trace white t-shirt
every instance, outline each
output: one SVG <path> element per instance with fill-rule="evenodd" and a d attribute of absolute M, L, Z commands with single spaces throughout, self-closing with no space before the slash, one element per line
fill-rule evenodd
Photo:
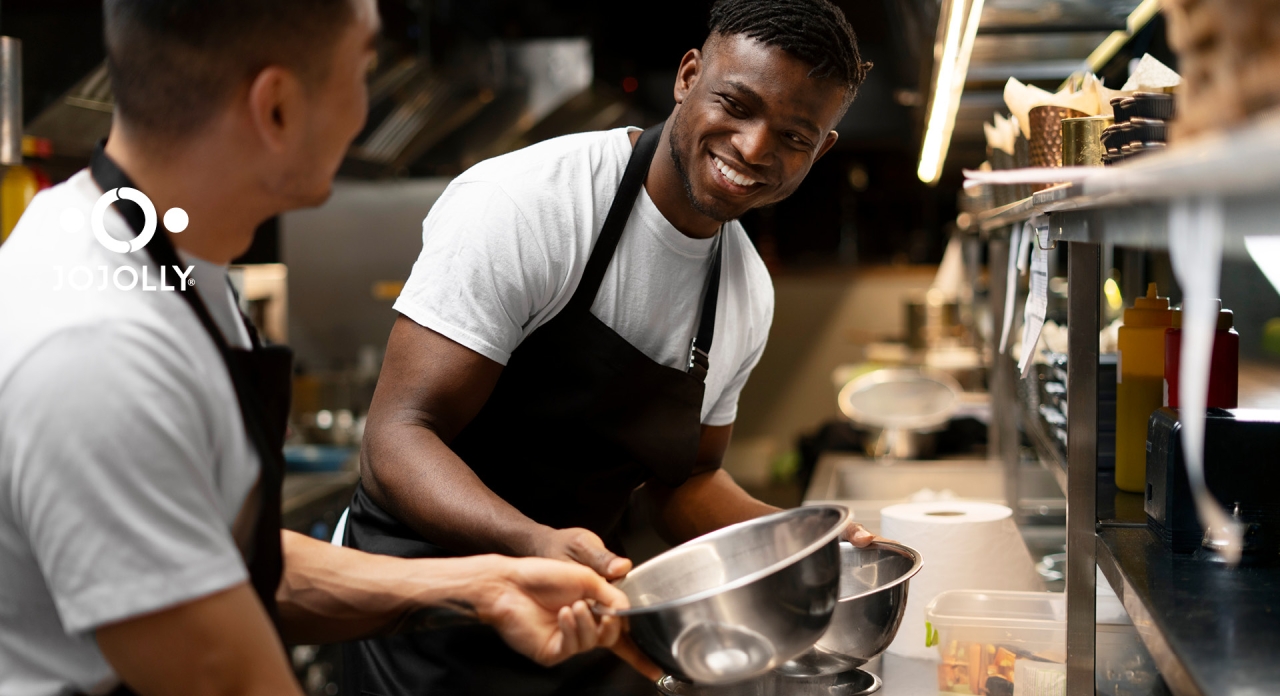
<path fill-rule="evenodd" d="M 505 366 L 519 343 L 565 307 L 576 289 L 632 151 L 627 128 L 555 138 L 475 165 L 452 182 L 431 210 L 423 224 L 424 247 L 394 308 L 405 316 Z M 591 310 L 595 316 L 656 362 L 684 370 L 698 322 L 715 239 L 688 238 L 668 222 L 642 188 Z M 723 257 L 714 337 L 701 416 L 706 425 L 726 425 L 735 421 L 740 391 L 763 352 L 771 322 L 774 300 L 770 275 L 738 221 L 734 221 L 722 227 Z"/>
<path fill-rule="evenodd" d="M 235 394 L 218 351 L 178 292 L 100 287 L 103 267 L 111 278 L 122 265 L 138 271 L 150 261 L 145 251 L 119 255 L 99 245 L 85 221 L 101 192 L 86 170 L 37 196 L 0 252 L 0 696 L 49 696 L 75 691 L 102 693 L 118 682 L 93 639 L 95 628 L 183 603 L 245 582 L 248 575 L 231 529 L 259 473 L 259 461 L 245 431 Z M 188 258 L 197 289 L 232 345 L 248 346 L 222 267 Z M 115 204 L 106 217 L 106 229 L 119 240 L 133 237 Z M 75 290 L 67 281 L 74 276 L 83 288 L 86 276 L 75 268 L 86 267 L 93 280 L 88 290 Z M 62 222 L 71 208 L 81 211 L 80 230 Z M 159 285 L 151 267 L 148 284 Z"/>

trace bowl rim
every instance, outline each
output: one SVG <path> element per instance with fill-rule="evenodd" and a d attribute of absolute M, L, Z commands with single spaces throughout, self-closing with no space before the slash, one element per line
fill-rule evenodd
<path fill-rule="evenodd" d="M 746 586 L 796 563 L 837 538 L 847 527 L 852 514 L 846 506 L 835 504 L 805 505 L 733 524 L 689 540 L 658 555 L 634 569 L 628 575 L 614 583 L 616 587 L 633 573 L 647 565 L 689 545 L 730 535 L 737 530 L 761 524 L 769 520 L 808 513 L 817 510 L 832 510 L 838 512 L 839 518 L 828 531 L 799 551 L 766 567 L 724 584 L 688 595 L 649 606 L 618 609 L 597 604 L 592 607 L 597 614 L 625 617 L 659 612 L 687 605 Z"/>
<path fill-rule="evenodd" d="M 883 585 L 854 594 L 837 598 L 837 604 L 855 601 L 866 597 L 906 583 L 923 568 L 923 557 L 917 550 L 899 542 L 888 540 L 878 540 L 864 548 L 886 548 L 912 559 L 913 563 L 910 569 L 892 581 Z"/>

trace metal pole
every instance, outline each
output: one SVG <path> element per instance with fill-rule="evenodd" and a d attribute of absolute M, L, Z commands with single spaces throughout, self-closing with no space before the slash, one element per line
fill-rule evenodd
<path fill-rule="evenodd" d="M 1067 696 L 1095 696 L 1096 571 L 1097 473 L 1097 377 L 1101 274 L 1101 248 L 1096 244 L 1077 242 L 1069 244 L 1068 269 L 1068 468 L 1067 547 Z"/>
<path fill-rule="evenodd" d="M 23 113 L 21 41 L 11 37 L 0 36 L 0 165 L 11 165 L 22 164 Z"/>

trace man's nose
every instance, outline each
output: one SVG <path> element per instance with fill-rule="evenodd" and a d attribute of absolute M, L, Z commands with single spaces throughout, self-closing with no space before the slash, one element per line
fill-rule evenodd
<path fill-rule="evenodd" d="M 753 123 L 744 128 L 733 140 L 734 145 L 746 164 L 762 168 L 767 166 L 772 156 L 772 139 L 767 125 L 763 123 Z"/>

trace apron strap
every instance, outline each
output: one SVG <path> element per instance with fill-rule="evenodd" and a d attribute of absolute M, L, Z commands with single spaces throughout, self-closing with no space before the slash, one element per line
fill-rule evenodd
<path fill-rule="evenodd" d="M 579 284 L 564 311 L 585 313 L 590 311 L 644 182 L 660 141 L 664 124 L 660 123 L 642 132 L 633 149 L 616 194 L 591 253 Z M 685 371 L 704 382 L 709 369 L 709 353 L 713 342 L 723 247 L 724 228 L 722 228 L 712 262 L 704 295 L 698 331 L 691 344 Z"/>
<path fill-rule="evenodd" d="M 722 226 L 714 255 L 704 295 L 698 331 L 691 344 L 686 370 L 691 375 L 704 382 L 709 371 L 709 355 L 713 341 L 723 252 L 725 230 Z"/>
<path fill-rule="evenodd" d="M 578 286 L 564 311 L 589 312 L 594 301 L 648 172 L 663 129 L 663 124 L 659 124 L 642 132 L 635 145 L 612 203 Z"/>
<path fill-rule="evenodd" d="M 250 571 L 251 581 L 273 623 L 278 625 L 278 614 L 274 594 L 280 579 L 283 565 L 280 541 L 281 502 L 280 497 L 284 468 L 283 453 L 267 430 L 268 419 L 265 410 L 264 397 L 255 386 L 261 375 L 249 374 L 258 367 L 244 358 L 256 354 L 286 370 L 289 356 L 277 350 L 268 355 L 262 349 L 252 324 L 240 313 L 241 320 L 245 322 L 255 349 L 252 354 L 231 348 L 197 291 L 185 286 L 178 291 L 194 313 L 221 356 L 235 391 L 243 422 L 260 460 L 260 506 L 254 532 L 254 544 L 246 563 Z M 91 160 L 91 173 L 96 183 L 105 190 L 123 187 L 135 188 L 133 182 L 105 152 L 105 140 L 97 145 Z M 161 229 L 146 246 L 147 253 L 158 266 L 183 266 L 167 234 Z M 140 233 L 146 220 L 138 206 L 116 206 L 135 233 Z"/>

